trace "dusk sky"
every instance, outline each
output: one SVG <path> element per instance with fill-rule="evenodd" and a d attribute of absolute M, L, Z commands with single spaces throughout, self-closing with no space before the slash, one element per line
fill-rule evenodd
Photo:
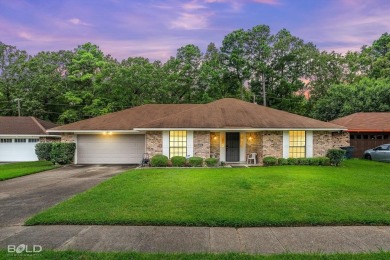
<path fill-rule="evenodd" d="M 197 44 L 204 52 L 208 43 L 213 42 L 220 46 L 224 36 L 236 29 L 249 29 L 256 25 L 265 24 L 270 26 L 273 34 L 283 28 L 307 42 L 312 42 L 321 50 L 334 51 L 344 53 L 348 50 L 359 50 L 361 46 L 370 44 L 382 34 L 390 31 L 390 0 L 182 0 L 147 0 L 141 1 L 121 0 L 0 0 L 0 42 L 27 50 L 31 55 L 41 51 L 56 51 L 62 49 L 71 50 L 87 41 L 99 45 L 105 54 L 109 54 L 118 59 L 138 56 L 165 61 L 171 56 L 175 56 L 177 49 L 187 44 Z"/>

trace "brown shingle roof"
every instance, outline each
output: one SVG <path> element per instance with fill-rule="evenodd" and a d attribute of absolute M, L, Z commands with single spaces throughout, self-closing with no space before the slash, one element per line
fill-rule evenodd
<path fill-rule="evenodd" d="M 51 130 L 131 130 L 147 122 L 162 118 L 192 108 L 199 106 L 198 104 L 147 104 L 116 112 L 96 117 L 57 127 Z"/>
<path fill-rule="evenodd" d="M 22 117 L 4 116 L 0 116 L 0 134 L 7 135 L 47 135 L 46 129 L 52 128 L 56 126 L 55 124 L 50 122 L 38 119 L 34 117 Z"/>
<path fill-rule="evenodd" d="M 360 112 L 362 113 L 357 113 L 347 116 L 331 121 L 332 123 L 345 126 L 349 132 L 390 132 L 390 112 Z"/>
<path fill-rule="evenodd" d="M 340 130 L 345 128 L 337 125 L 274 109 L 231 98 L 226 98 L 206 104 L 166 104 L 144 105 L 94 118 L 77 122 L 52 129 L 57 131 L 62 130 L 70 131 L 85 130 L 121 130 L 144 129 L 177 128 L 189 129 L 190 128 L 210 128 L 214 129 L 227 128 L 240 128 L 305 129 L 335 129 Z"/>
<path fill-rule="evenodd" d="M 191 109 L 154 121 L 143 124 L 138 128 L 261 128 L 290 129 L 300 128 L 305 129 L 315 128 L 320 129 L 343 129 L 343 127 L 333 124 L 290 113 L 283 111 L 231 98 L 225 98 Z"/>

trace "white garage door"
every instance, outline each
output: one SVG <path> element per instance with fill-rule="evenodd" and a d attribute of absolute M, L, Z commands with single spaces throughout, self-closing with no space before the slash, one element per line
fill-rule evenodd
<path fill-rule="evenodd" d="M 145 135 L 126 135 L 114 134 L 112 135 L 78 135 L 77 140 L 77 164 L 140 164 L 145 148 Z"/>
<path fill-rule="evenodd" d="M 35 153 L 35 146 L 39 140 L 38 138 L 0 138 L 0 162 L 10 162 L 33 161 L 37 161 L 38 159 Z"/>

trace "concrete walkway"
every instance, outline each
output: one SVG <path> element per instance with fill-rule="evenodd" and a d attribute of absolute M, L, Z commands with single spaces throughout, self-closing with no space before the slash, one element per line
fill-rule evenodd
<path fill-rule="evenodd" d="M 390 227 L 357 226 L 347 227 L 296 227 L 256 228 L 237 228 L 181 227 L 137 226 L 34 226 L 30 227 L 22 226 L 11 226 L 9 227 L 0 227 L 0 248 L 5 248 L 9 245 L 41 245 L 44 249 L 67 250 L 112 251 L 166 252 L 239 252 L 263 254 L 270 254 L 288 252 L 321 252 L 325 253 L 344 252 L 364 252 L 384 250 L 390 251 Z"/>

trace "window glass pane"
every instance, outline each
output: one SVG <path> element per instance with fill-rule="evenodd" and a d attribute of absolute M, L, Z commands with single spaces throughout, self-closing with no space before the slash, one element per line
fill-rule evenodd
<path fill-rule="evenodd" d="M 170 131 L 169 134 L 169 149 L 170 153 L 169 156 L 170 158 L 174 156 L 182 156 L 186 157 L 187 155 L 187 131 Z"/>
<path fill-rule="evenodd" d="M 306 157 L 305 150 L 306 152 L 306 135 L 305 131 L 289 131 L 289 157 L 296 158 L 302 158 Z"/>

